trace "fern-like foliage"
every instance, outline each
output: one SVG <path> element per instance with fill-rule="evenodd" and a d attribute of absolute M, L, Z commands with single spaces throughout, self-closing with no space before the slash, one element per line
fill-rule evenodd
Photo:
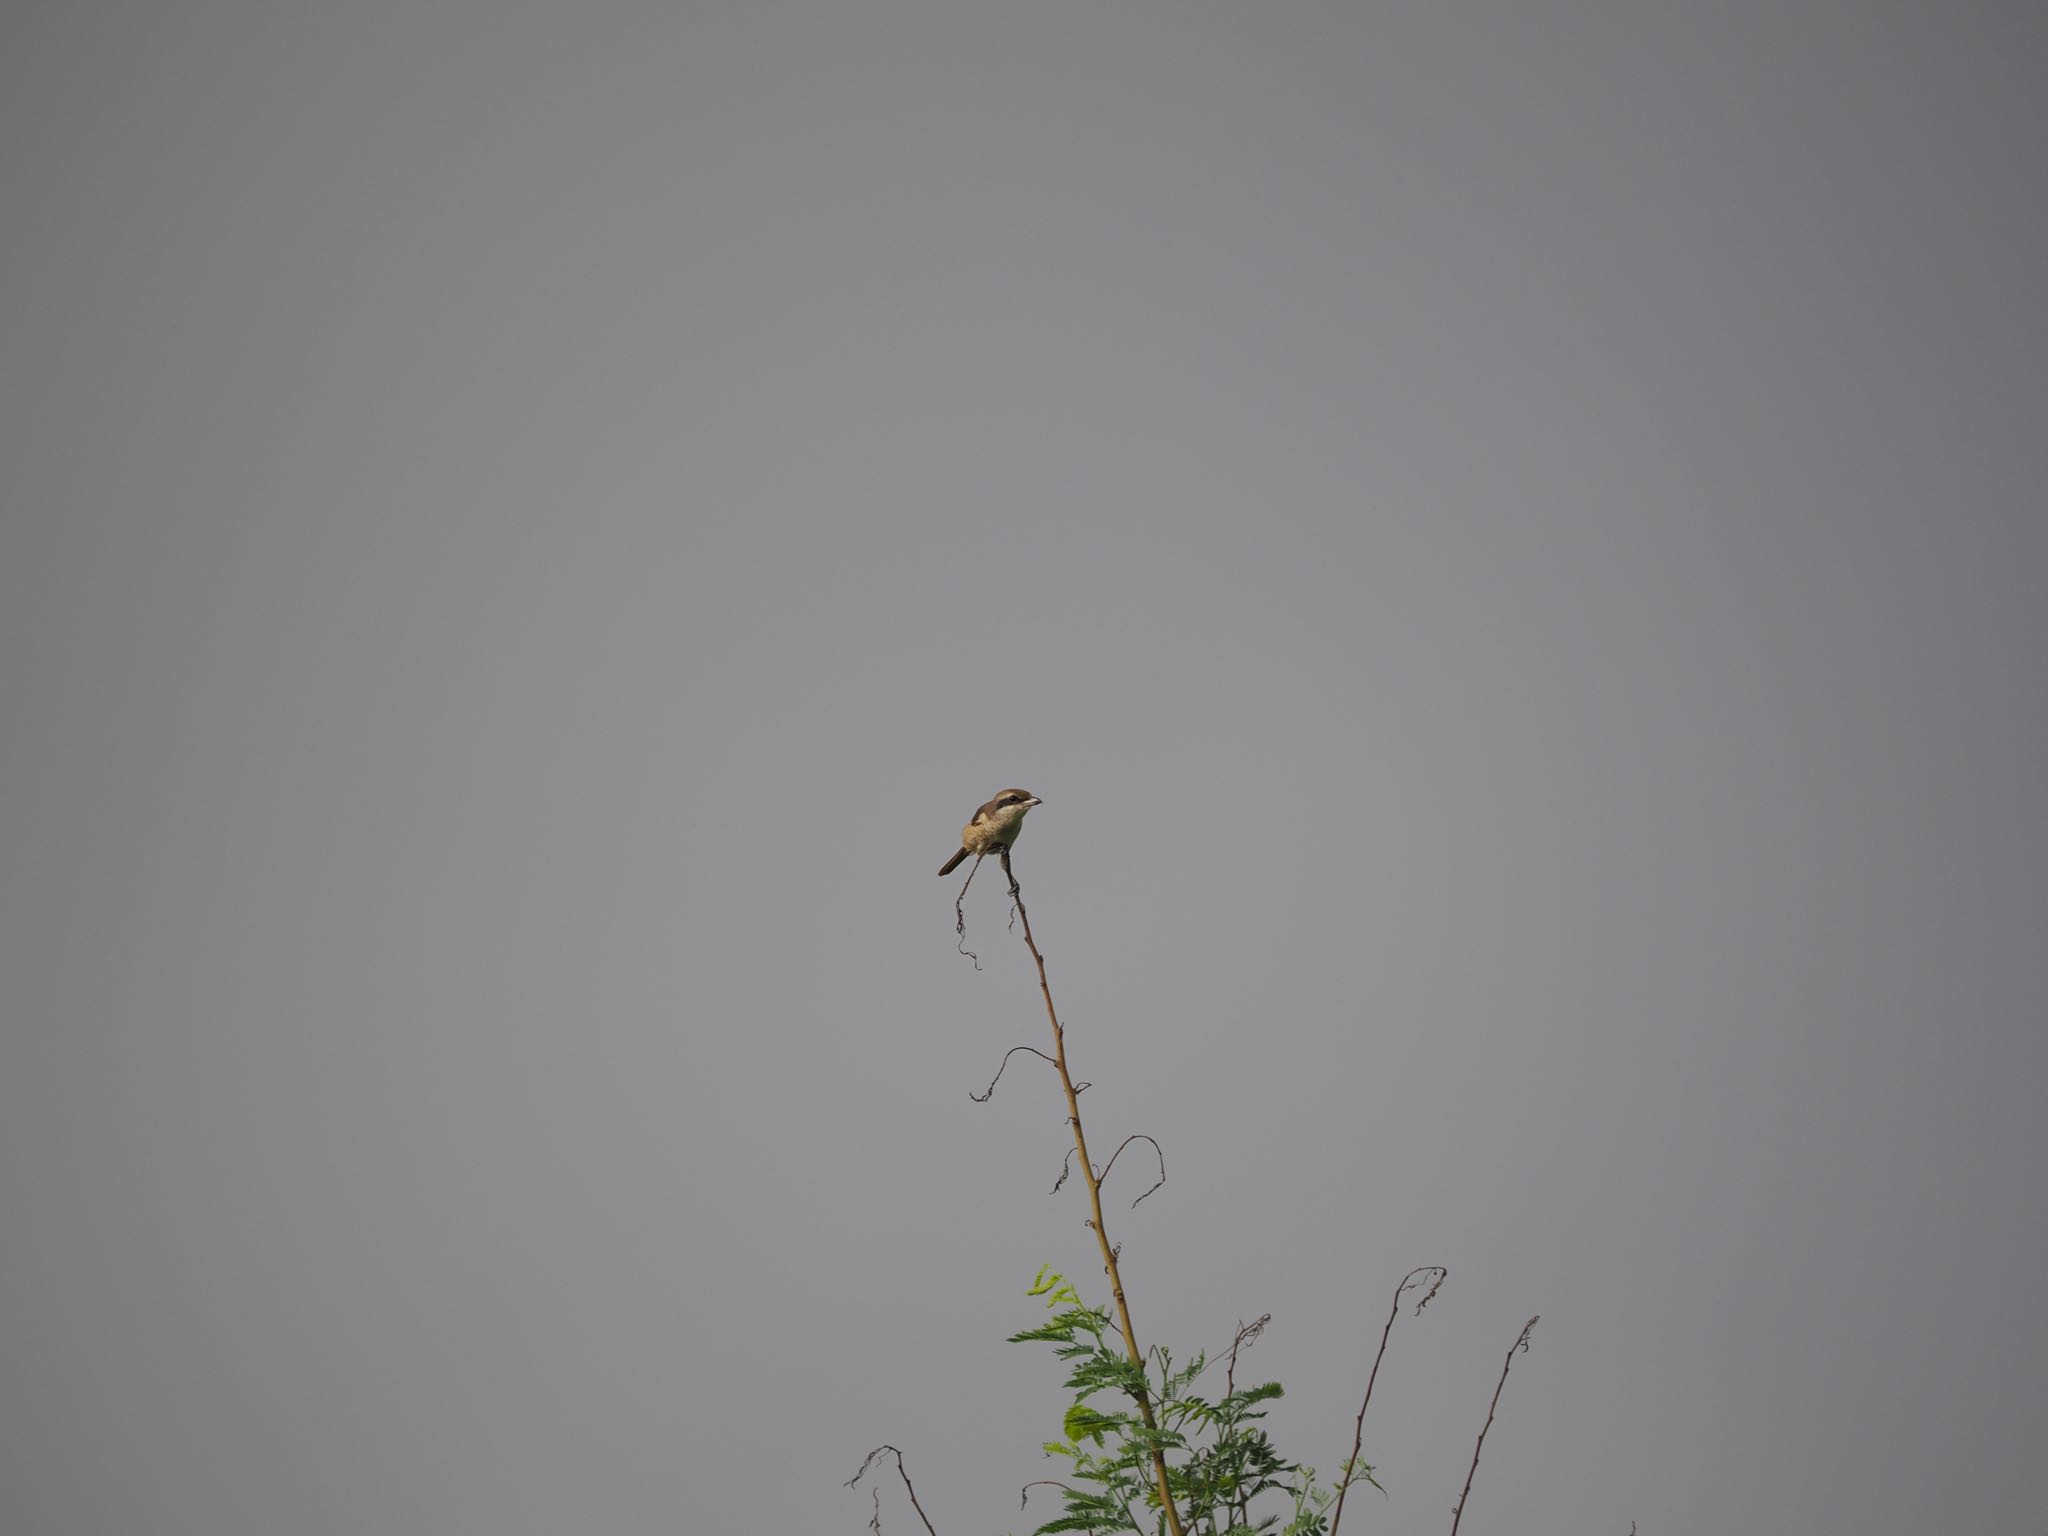
<path fill-rule="evenodd" d="M 1011 1342 L 1048 1342 L 1068 1367 L 1065 1385 L 1074 1396 L 1063 1417 L 1060 1438 L 1044 1444 L 1046 1453 L 1067 1463 L 1065 1476 L 1046 1480 L 1059 1488 L 1063 1506 L 1056 1517 L 1036 1527 L 1034 1536 L 1076 1532 L 1161 1536 L 1168 1529 L 1152 1473 L 1154 1449 L 1166 1454 L 1169 1487 L 1188 1536 L 1325 1536 L 1336 1490 L 1319 1485 L 1314 1468 L 1283 1457 L 1261 1425 L 1267 1403 L 1284 1395 L 1280 1382 L 1267 1382 L 1232 1390 L 1212 1401 L 1193 1390 L 1210 1363 L 1200 1352 L 1177 1369 L 1169 1350 L 1154 1350 L 1146 1366 L 1128 1358 L 1107 1308 L 1088 1306 L 1065 1276 L 1042 1266 L 1028 1293 L 1046 1298 L 1053 1315 L 1041 1325 L 1010 1336 Z M 1157 1428 L 1148 1428 L 1134 1408 L 1142 1392 L 1153 1404 Z M 1356 1476 L 1370 1481 L 1372 1469 L 1361 1466 Z"/>

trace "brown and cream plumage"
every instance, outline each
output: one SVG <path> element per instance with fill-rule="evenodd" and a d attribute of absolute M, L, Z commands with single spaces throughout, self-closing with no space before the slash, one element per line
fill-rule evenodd
<path fill-rule="evenodd" d="M 981 856 L 1006 850 L 1015 842 L 1027 811 L 1043 802 L 1028 791 L 1011 787 L 1002 791 L 978 808 L 961 833 L 961 848 L 937 871 L 940 876 L 949 874 L 970 855 Z"/>

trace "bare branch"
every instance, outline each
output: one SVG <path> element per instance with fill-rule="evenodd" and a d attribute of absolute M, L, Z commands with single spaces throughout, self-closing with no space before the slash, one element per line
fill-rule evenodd
<path fill-rule="evenodd" d="M 1255 1343 L 1271 1320 L 1271 1314 L 1266 1312 L 1249 1325 L 1240 1323 L 1229 1349 L 1226 1377 L 1226 1398 L 1234 1394 L 1234 1373 L 1240 1349 Z"/>
<path fill-rule="evenodd" d="M 1509 1369 L 1516 1354 L 1528 1350 L 1532 1329 L 1540 1319 L 1540 1315 L 1530 1319 L 1507 1354 L 1499 1382 L 1489 1408 L 1489 1414 L 1476 1442 L 1474 1456 L 1464 1489 L 1454 1510 L 1452 1536 L 1455 1536 L 1468 1498 L 1484 1441 L 1494 1419 L 1501 1393 L 1504 1388 Z"/>
<path fill-rule="evenodd" d="M 1411 1271 L 1398 1286 L 1372 1367 L 1355 1426 L 1353 1451 L 1345 1464 L 1330 1528 L 1330 1536 L 1336 1536 L 1349 1486 L 1356 1477 L 1362 1445 L 1362 1425 L 1394 1322 L 1398 1316 L 1403 1298 L 1412 1288 L 1426 1288 L 1416 1307 L 1417 1316 L 1428 1305 L 1447 1278 L 1447 1269 L 1441 1266 L 1426 1266 Z"/>
<path fill-rule="evenodd" d="M 1047 1478 L 1026 1483 L 1020 1490 L 1020 1511 L 1028 1506 L 1028 1493 L 1032 1488 L 1040 1486 L 1052 1486 L 1071 1493 L 1077 1491 L 1069 1484 L 1060 1480 Z"/>
<path fill-rule="evenodd" d="M 892 1445 L 885 1444 L 872 1450 L 864 1460 L 859 1470 L 844 1486 L 854 1488 L 875 1461 L 885 1455 L 893 1455 L 910 1500 L 930 1536 L 937 1536 L 933 1526 L 923 1510 L 908 1476 L 901 1451 Z M 875 1513 L 870 1528 L 880 1536 L 878 1490 L 875 1496 Z"/>
<path fill-rule="evenodd" d="M 1049 1193 L 1057 1193 L 1064 1185 L 1071 1173 L 1071 1166 L 1074 1153 L 1070 1146 L 1063 1157 L 1062 1170 L 1059 1177 Z"/>
<path fill-rule="evenodd" d="M 1163 1153 L 1155 1139 L 1143 1133 L 1133 1133 L 1120 1144 L 1098 1177 L 1098 1182 L 1105 1182 L 1124 1148 L 1134 1141 L 1143 1140 L 1152 1145 L 1159 1160 L 1159 1179 L 1132 1203 L 1132 1209 L 1164 1184 L 1166 1177 Z"/>
<path fill-rule="evenodd" d="M 1095 1231 L 1128 1359 L 1142 1370 L 1145 1354 L 1139 1343 L 1119 1271 L 1119 1252 L 1104 1228 L 1099 1179 L 1090 1160 L 1080 1116 L 1077 1090 L 1067 1062 L 1063 1029 L 1051 993 L 1043 954 L 1037 945 L 1020 888 L 1011 869 L 1008 850 L 1001 857 L 1025 943 L 1035 963 L 1048 1020 L 1053 1032 L 1055 1065 L 1065 1094 L 1078 1162 L 1090 1204 L 1089 1226 Z M 1152 1472 L 1167 1536 L 1184 1536 L 1184 1527 L 1174 1498 L 1163 1446 L 1156 1443 L 1151 1448 Z M 1141 1382 L 1134 1385 L 1131 1394 L 1146 1430 L 1156 1434 L 1159 1426 L 1149 1391 Z"/>
<path fill-rule="evenodd" d="M 1017 1046 L 1006 1053 L 995 1076 L 984 1093 L 976 1095 L 970 1090 L 970 1099 L 978 1103 L 985 1103 L 991 1100 L 996 1086 L 1007 1067 L 1009 1059 L 1020 1051 L 1035 1055 L 1049 1064 L 1053 1063 L 1053 1058 L 1034 1048 L 1026 1046 Z"/>
<path fill-rule="evenodd" d="M 964 938 L 965 926 L 964 899 L 985 855 L 977 855 L 968 875 L 956 897 L 956 935 L 959 941 L 955 949 L 973 961 L 976 971 L 980 970 L 977 953 L 965 949 Z"/>

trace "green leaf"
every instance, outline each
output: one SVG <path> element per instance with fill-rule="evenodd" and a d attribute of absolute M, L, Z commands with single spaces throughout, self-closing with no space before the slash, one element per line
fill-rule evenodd
<path fill-rule="evenodd" d="M 1077 1403 L 1068 1409 L 1063 1422 L 1063 1429 L 1069 1441 L 1077 1445 L 1085 1440 L 1100 1443 L 1109 1429 L 1115 1427 L 1116 1420 Z"/>
<path fill-rule="evenodd" d="M 1048 1306 L 1056 1306 L 1064 1302 L 1077 1307 L 1081 1306 L 1080 1298 L 1064 1275 L 1042 1263 L 1033 1281 L 1027 1289 L 1027 1295 L 1049 1295 Z"/>

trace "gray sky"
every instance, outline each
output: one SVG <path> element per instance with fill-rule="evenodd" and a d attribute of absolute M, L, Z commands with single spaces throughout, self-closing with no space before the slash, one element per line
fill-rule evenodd
<path fill-rule="evenodd" d="M 971 894 L 968 965 L 936 869 L 972 806 L 1010 782 L 1041 794 L 1018 857 L 1100 1146 L 1141 1129 L 1164 1143 L 1172 1181 L 1114 1227 L 1142 1337 L 1190 1351 L 1271 1310 L 1254 1368 L 1286 1381 L 1281 1443 L 1334 1468 L 1394 1284 L 1416 1264 L 1450 1267 L 1438 1304 L 1397 1327 L 1366 1438 L 1389 1491 L 1347 1514 L 1346 1531 L 1444 1531 L 1506 1345 L 1540 1311 L 1480 1466 L 1467 1533 L 2024 1530 L 2037 1520 L 2048 1370 L 2048 882 L 2046 26 L 2027 6 L 1506 4 L 120 5 L 17 6 L 0 66 L 0 467 L 0 1512 L 27 1536 L 861 1531 L 868 1500 L 839 1486 L 876 1442 L 900 1444 L 943 1536 L 1008 1529 L 1063 1404 L 1051 1355 L 1001 1342 L 1041 1314 L 1022 1290 L 1042 1261 L 1101 1291 L 1050 1080 L 1020 1064 L 986 1108 L 969 1103 L 1009 1045 L 1045 1043 L 1034 985 L 993 881 Z"/>

